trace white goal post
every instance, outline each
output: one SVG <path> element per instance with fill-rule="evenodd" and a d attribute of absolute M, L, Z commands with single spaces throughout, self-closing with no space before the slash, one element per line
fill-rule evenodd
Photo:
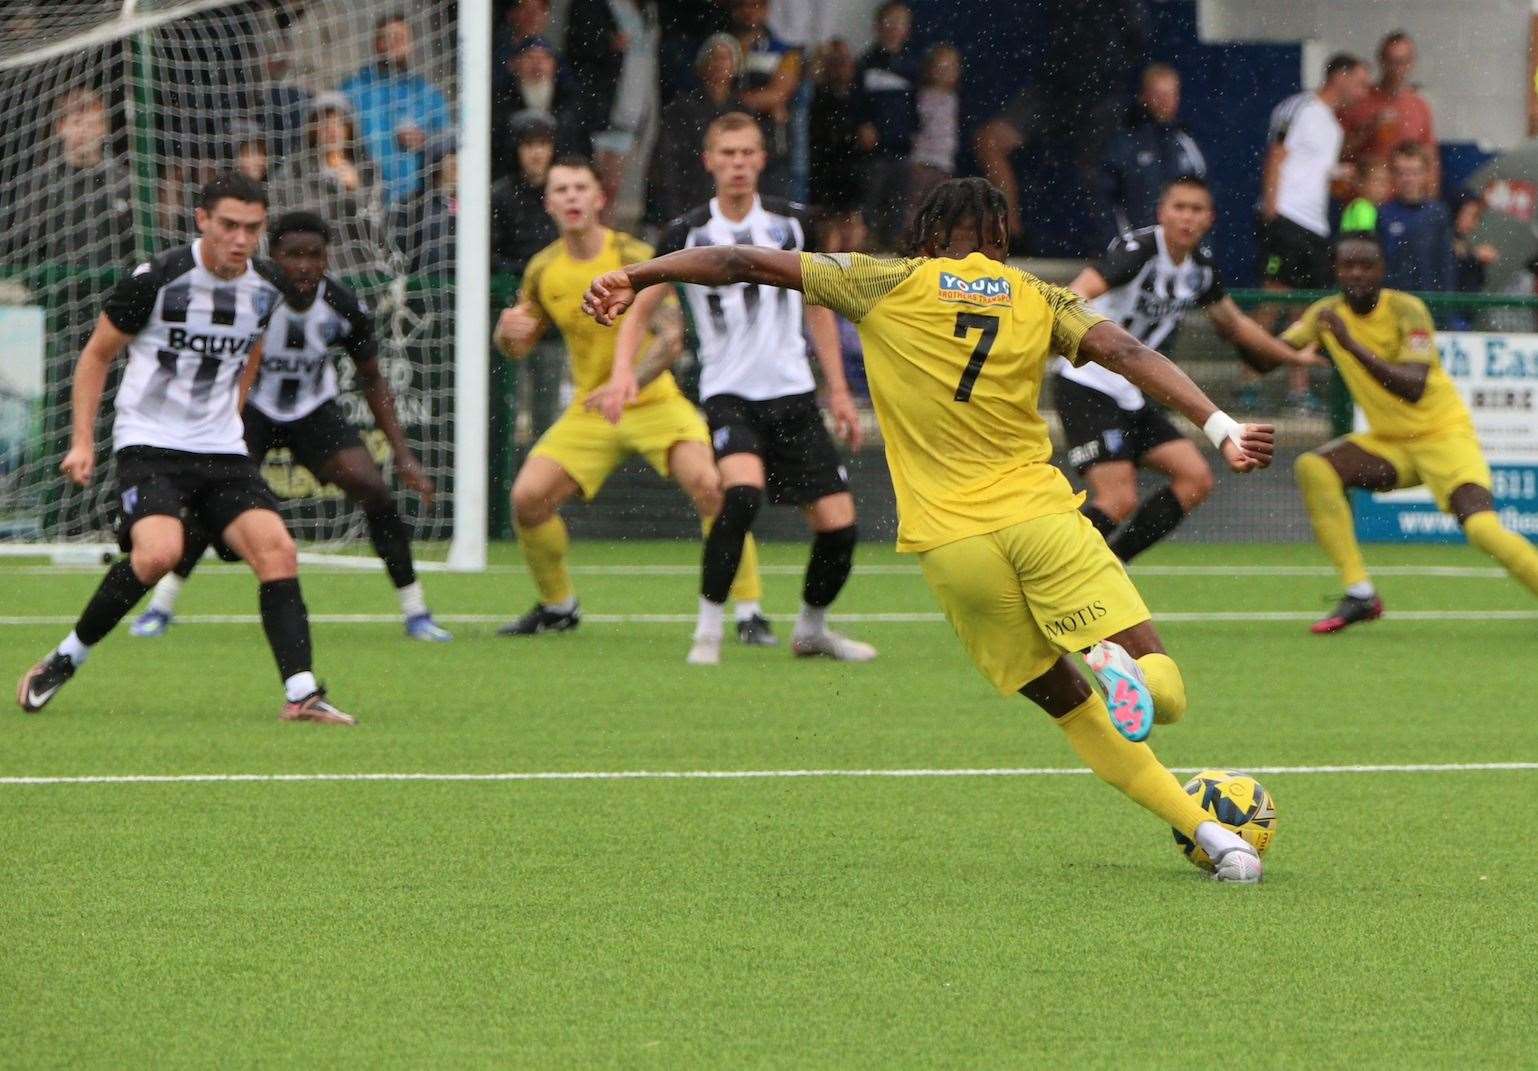
<path fill-rule="evenodd" d="M 361 294 L 376 316 L 384 374 L 392 387 L 408 442 L 440 489 L 433 505 L 396 485 L 397 500 L 414 533 L 421 567 L 478 570 L 486 565 L 492 0 L 305 0 L 53 0 L 0 5 L 0 349 L 0 555 L 55 555 L 84 562 L 112 549 L 113 473 L 106 459 L 113 376 L 97 431 L 99 471 L 88 489 L 74 488 L 57 470 L 68 441 L 70 370 L 111 286 L 135 264 L 193 238 L 192 197 L 209 174 L 229 166 L 266 170 L 272 214 L 301 207 L 321 212 L 334 228 L 333 270 Z M 330 553 L 345 561 L 366 542 L 363 518 L 332 488 L 319 487 L 282 451 L 272 451 L 263 466 L 307 559 Z M 369 96 L 378 25 L 406 12 L 411 59 L 377 72 L 410 84 L 403 106 L 390 90 Z M 342 358 L 343 407 L 389 474 L 390 453 Z M 384 125 L 398 115 L 426 135 L 424 145 Z M 339 143 L 352 167 L 331 167 Z"/>

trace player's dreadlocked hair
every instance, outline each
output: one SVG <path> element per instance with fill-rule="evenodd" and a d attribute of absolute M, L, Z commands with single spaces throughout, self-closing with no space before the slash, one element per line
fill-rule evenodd
<path fill-rule="evenodd" d="M 1009 239 L 1007 205 L 1002 192 L 983 177 L 949 179 L 937 186 L 927 195 L 916 214 L 908 238 L 908 255 L 919 256 L 928 245 L 943 249 L 949 244 L 953 231 L 967 222 L 975 222 L 981 237 L 987 237 L 997 225 L 1003 227 L 1006 247 Z"/>

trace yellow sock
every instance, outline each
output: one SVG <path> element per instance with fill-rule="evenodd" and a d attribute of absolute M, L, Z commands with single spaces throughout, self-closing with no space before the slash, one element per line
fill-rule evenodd
<path fill-rule="evenodd" d="M 1335 565 L 1345 586 L 1367 582 L 1368 575 L 1355 535 L 1352 514 L 1342 481 L 1332 465 L 1317 454 L 1303 454 L 1295 464 L 1295 474 L 1318 542 Z"/>
<path fill-rule="evenodd" d="M 1057 721 L 1076 753 L 1099 778 L 1117 789 L 1189 838 L 1194 838 L 1196 827 L 1209 818 L 1193 798 L 1187 795 L 1174 775 L 1160 763 L 1148 745 L 1125 740 L 1112 726 L 1104 700 L 1097 694 L 1092 694 L 1085 702 Z"/>
<path fill-rule="evenodd" d="M 558 514 L 542 524 L 529 528 L 519 527 L 517 533 L 519 543 L 543 604 L 551 605 L 562 603 L 574 597 L 574 590 L 567 565 L 569 538 L 566 526 Z"/>
<path fill-rule="evenodd" d="M 762 588 L 757 547 L 755 537 L 750 533 L 745 537 L 742 557 L 730 591 L 733 600 L 743 602 L 756 602 L 762 599 Z"/>
<path fill-rule="evenodd" d="M 1464 531 L 1470 543 L 1495 559 L 1515 578 L 1534 594 L 1538 594 L 1538 550 L 1525 538 L 1504 528 L 1493 511 L 1484 511 L 1469 517 L 1464 524 Z"/>
<path fill-rule="evenodd" d="M 750 532 L 744 539 L 742 555 L 729 595 L 734 601 L 745 602 L 759 602 L 762 597 L 762 587 L 756 541 Z M 702 531 L 708 537 L 714 522 L 713 518 L 702 518 Z"/>
<path fill-rule="evenodd" d="M 1167 654 L 1151 653 L 1135 659 L 1143 672 L 1154 702 L 1155 724 L 1171 724 L 1179 721 L 1186 712 L 1188 704 L 1182 675 L 1176 663 Z"/>

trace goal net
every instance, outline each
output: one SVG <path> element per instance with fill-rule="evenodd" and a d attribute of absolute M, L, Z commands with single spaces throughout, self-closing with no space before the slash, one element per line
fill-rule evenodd
<path fill-rule="evenodd" d="M 318 211 L 333 225 L 332 270 L 364 297 L 376 318 L 384 370 L 408 441 L 440 491 L 432 503 L 397 486 L 398 501 L 428 555 L 462 537 L 461 564 L 476 565 L 484 520 L 484 443 L 461 429 L 457 451 L 455 419 L 480 419 L 484 406 L 456 407 L 455 387 L 473 392 L 485 369 L 484 310 L 468 325 L 480 331 L 478 346 L 456 345 L 456 284 L 477 286 L 484 307 L 484 272 L 459 273 L 459 160 L 479 139 L 459 137 L 459 116 L 468 109 L 486 118 L 481 98 L 461 101 L 456 12 L 454 0 L 304 0 L 13 0 L 0 6 L 0 379 L 0 550 L 110 541 L 114 521 L 113 472 L 103 463 L 89 488 L 74 487 L 57 468 L 70 439 L 70 387 L 73 364 L 113 284 L 139 262 L 196 237 L 193 206 L 199 186 L 215 171 L 235 167 L 267 180 L 272 213 L 302 208 Z M 320 486 L 282 450 L 274 450 L 262 463 L 296 538 L 315 547 L 341 551 L 367 542 L 362 518 L 333 488 Z M 389 476 L 391 454 L 343 356 L 341 405 Z M 116 374 L 109 381 L 97 432 L 98 457 L 105 463 Z"/>

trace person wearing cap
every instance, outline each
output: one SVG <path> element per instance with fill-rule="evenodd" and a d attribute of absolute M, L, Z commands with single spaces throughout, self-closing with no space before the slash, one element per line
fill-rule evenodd
<path fill-rule="evenodd" d="M 512 117 L 532 112 L 547 116 L 555 127 L 557 152 L 587 152 L 591 147 L 590 132 L 583 127 L 578 110 L 575 88 L 562 71 L 559 56 L 550 42 L 543 37 L 531 37 L 521 41 L 494 82 L 493 95 L 494 121 L 493 134 L 493 151 L 495 174 L 509 174 L 516 168 L 512 147 L 515 140 L 510 127 Z"/>
<path fill-rule="evenodd" d="M 411 195 L 421 185 L 422 155 L 428 139 L 449 129 L 449 108 L 445 95 L 421 75 L 412 70 L 414 42 L 411 26 L 404 14 L 385 15 L 376 23 L 374 43 L 375 61 L 344 82 L 340 87 L 352 103 L 364 144 L 377 164 L 386 201 L 392 205 Z"/>
<path fill-rule="evenodd" d="M 706 171 L 700 149 L 706 130 L 715 119 L 742 108 L 736 91 L 743 58 L 737 39 L 726 33 L 717 33 L 706 39 L 697 52 L 694 65 L 698 86 L 680 95 L 663 109 L 648 178 L 647 221 L 662 225 L 712 196 L 715 183 Z"/>

